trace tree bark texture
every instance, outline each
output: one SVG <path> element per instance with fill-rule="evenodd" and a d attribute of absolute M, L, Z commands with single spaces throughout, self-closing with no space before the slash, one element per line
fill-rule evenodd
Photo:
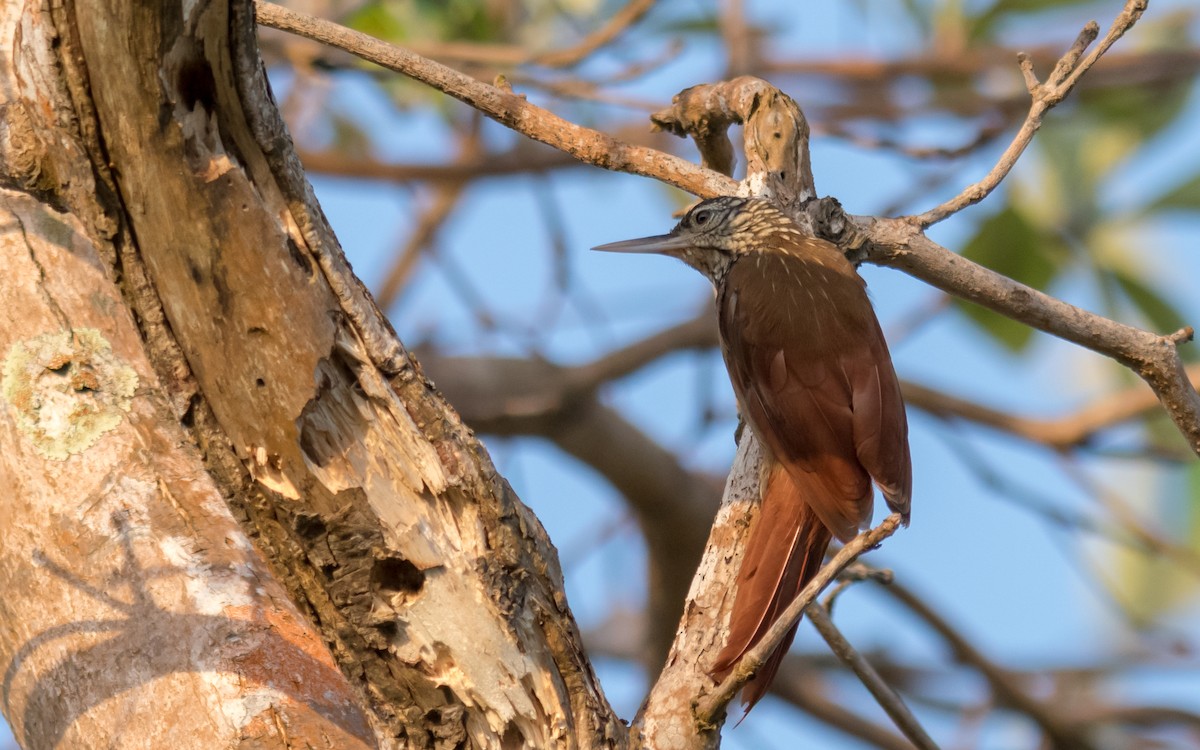
<path fill-rule="evenodd" d="M 7 272 L 0 279 L 0 351 L 4 388 L 0 398 L 0 486 L 16 488 L 0 500 L 0 661 L 5 670 L 3 709 L 24 747 L 201 747 L 613 747 L 627 743 L 591 672 L 565 599 L 556 555 L 539 524 L 497 474 L 480 445 L 422 375 L 351 272 L 305 180 L 265 82 L 248 2 L 92 0 L 54 5 L 8 3 L 0 11 L 3 50 L 0 122 L 0 234 Z"/>

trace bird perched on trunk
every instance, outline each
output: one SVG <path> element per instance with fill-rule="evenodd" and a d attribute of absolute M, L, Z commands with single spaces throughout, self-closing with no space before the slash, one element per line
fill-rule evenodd
<path fill-rule="evenodd" d="M 760 472 L 762 506 L 750 535 L 739 574 L 728 640 L 716 659 L 713 675 L 722 678 L 763 635 L 820 567 L 832 536 L 848 542 L 871 523 L 875 481 L 891 509 L 909 520 L 911 470 L 904 405 L 887 346 L 862 281 L 852 265 L 832 243 L 804 235 L 791 219 L 765 200 L 720 196 L 695 205 L 669 234 L 603 245 L 593 249 L 613 252 L 660 253 L 680 258 L 714 283 L 722 352 L 742 414 L 767 454 Z M 795 634 L 794 627 L 742 692 L 747 712 L 765 694 Z"/>

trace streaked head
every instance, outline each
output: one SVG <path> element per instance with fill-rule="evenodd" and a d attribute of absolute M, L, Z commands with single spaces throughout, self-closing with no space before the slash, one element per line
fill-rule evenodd
<path fill-rule="evenodd" d="M 677 257 L 718 283 L 737 256 L 779 244 L 771 241 L 777 236 L 785 234 L 799 238 L 800 231 L 793 221 L 765 200 L 727 196 L 723 196 L 703 201 L 694 206 L 668 234 L 641 238 L 597 246 L 593 250 L 633 253 L 659 253 Z"/>

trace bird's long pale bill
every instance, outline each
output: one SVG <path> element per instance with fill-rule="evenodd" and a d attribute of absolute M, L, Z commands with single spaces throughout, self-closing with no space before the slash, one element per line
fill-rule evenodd
<path fill-rule="evenodd" d="M 671 234 L 666 234 L 628 240 L 600 245 L 591 249 L 596 251 L 629 253 L 663 253 L 686 248 L 691 244 L 690 240 Z"/>

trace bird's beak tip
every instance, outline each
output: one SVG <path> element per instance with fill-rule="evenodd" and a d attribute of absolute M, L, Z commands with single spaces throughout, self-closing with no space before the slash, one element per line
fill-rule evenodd
<path fill-rule="evenodd" d="M 660 253 L 681 248 L 685 245 L 674 235 L 668 234 L 667 235 L 653 236 L 604 244 L 592 247 L 593 251 L 628 253 Z"/>

